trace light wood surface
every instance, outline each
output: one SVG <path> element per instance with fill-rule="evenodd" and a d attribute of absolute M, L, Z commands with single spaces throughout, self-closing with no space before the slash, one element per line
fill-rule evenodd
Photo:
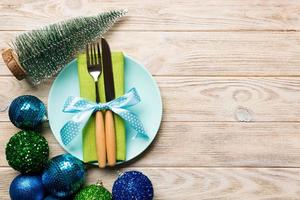
<path fill-rule="evenodd" d="M 47 24 L 80 15 L 90 15 L 111 9 L 122 9 L 127 8 L 130 13 L 123 24 L 114 28 L 118 30 L 139 30 L 143 31 L 164 30 L 182 31 L 233 30 L 299 30 L 300 26 L 300 20 L 299 16 L 300 2 L 297 0 L 270 0 L 266 1 L 260 0 L 225 0 L 227 1 L 213 0 L 208 1 L 200 0 L 191 0 L 187 1 L 179 0 L 163 0 L 159 1 L 137 0 L 126 1 L 112 0 L 105 1 L 93 0 L 52 0 L 46 3 L 42 0 L 2 0 L 0 4 L 0 13 L 1 19 L 0 29 L 5 30 L 29 30 L 33 28 L 39 28 L 41 24 Z"/>
<path fill-rule="evenodd" d="M 279 32 L 255 31 L 247 32 L 243 31 L 217 32 L 173 32 L 166 31 L 162 32 L 122 31 L 111 31 L 106 34 L 106 37 L 113 49 L 123 50 L 129 55 L 141 61 L 150 71 L 154 76 L 188 76 L 192 75 L 201 76 L 299 76 L 300 35 L 298 32 Z M 10 31 L 0 32 L 0 49 L 4 49 L 13 38 L 20 32 Z M 2 66 L 4 61 L 0 60 L 0 75 L 10 75 L 10 71 Z"/>
<path fill-rule="evenodd" d="M 300 192 L 299 186 L 300 184 L 300 170 L 296 168 L 275 169 L 273 168 L 262 168 L 258 169 L 252 168 L 164 168 L 148 167 L 146 168 L 123 168 L 122 171 L 131 170 L 139 170 L 150 176 L 155 187 L 155 199 L 197 199 L 214 200 L 227 199 L 231 200 L 252 199 L 266 200 L 264 199 L 280 200 L 284 199 L 291 200 L 297 200 Z M 109 170 L 100 171 L 96 169 L 91 169 L 88 174 L 87 180 L 94 183 L 101 179 L 107 188 L 111 188 L 113 183 L 117 176 L 118 172 Z M 17 173 L 6 167 L 0 169 L 0 173 L 6 175 L 1 178 L 0 193 L 0 199 L 7 199 L 6 193 L 11 180 Z"/>
<path fill-rule="evenodd" d="M 214 77 L 192 76 L 156 76 L 155 78 L 160 88 L 163 101 L 164 112 L 163 121 L 235 121 L 233 122 L 248 120 L 252 122 L 282 122 L 299 121 L 300 111 L 300 77 Z M 36 88 L 32 88 L 26 81 L 17 81 L 14 77 L 8 76 L 0 78 L 0 86 L 2 93 L 0 93 L 0 104 L 5 105 L 13 98 L 19 95 L 30 93 L 37 96 L 47 104 L 47 97 L 51 82 L 49 80 L 46 84 L 40 85 Z M 10 121 L 6 112 L 0 112 L 0 121 Z"/>
<path fill-rule="evenodd" d="M 300 192 L 300 74 L 300 0 L 228 0 L 224 1 L 214 0 L 191 0 L 187 1 L 175 0 L 150 1 L 146 0 L 119 1 L 80 0 L 0 0 L 0 49 L 5 49 L 13 38 L 24 31 L 80 15 L 90 15 L 114 8 L 128 8 L 128 16 L 105 35 L 113 49 L 123 50 L 129 55 L 137 59 L 147 67 L 158 83 L 162 94 L 164 110 L 163 121 L 158 135 L 151 147 L 138 159 L 125 166 L 115 169 L 89 169 L 87 183 L 94 183 L 101 178 L 109 190 L 117 176 L 117 169 L 124 171 L 131 169 L 140 170 L 149 176 L 154 185 L 155 199 L 162 200 L 172 199 L 255 200 L 298 200 Z M 0 108 L 4 108 L 13 98 L 23 94 L 36 95 L 46 103 L 52 80 L 35 88 L 24 81 L 18 82 L 0 60 Z M 9 167 L 5 159 L 5 146 L 10 137 L 19 130 L 9 122 L 7 112 L 1 112 L 0 117 L 0 184 L 0 199 L 9 199 L 8 190 L 10 182 L 17 173 Z M 42 133 L 49 142 L 51 157 L 64 152 L 55 139 L 46 123 Z"/>
<path fill-rule="evenodd" d="M 300 164 L 300 148 L 298 138 L 298 133 L 300 128 L 300 124 L 295 122 L 253 123 L 225 122 L 163 122 L 160 131 L 164 134 L 159 134 L 151 147 L 138 159 L 134 162 L 130 163 L 130 166 L 145 167 L 230 167 L 282 167 L 286 168 L 291 167 L 298 167 Z M 1 138 L 0 143 L 1 148 L 0 151 L 1 155 L 5 155 L 5 146 L 8 140 L 18 129 L 13 127 L 9 122 L 0 122 L 0 128 Z M 49 128 L 45 128 L 43 134 L 49 142 L 50 148 L 50 157 L 63 153 L 62 148 L 57 143 Z M 8 166 L 4 156 L 0 156 L 0 166 Z"/>

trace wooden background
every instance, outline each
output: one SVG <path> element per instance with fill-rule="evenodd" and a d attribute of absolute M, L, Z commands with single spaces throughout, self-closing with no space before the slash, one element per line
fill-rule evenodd
<path fill-rule="evenodd" d="M 85 0 L 0 0 L 0 48 L 6 47 L 11 39 L 21 32 L 78 15 L 88 15 L 115 8 L 125 8 L 129 10 L 128 16 L 114 27 L 106 36 L 109 40 L 113 49 L 119 49 L 136 58 L 148 68 L 159 84 L 163 98 L 164 108 L 163 122 L 157 138 L 152 146 L 140 159 L 120 170 L 138 169 L 150 176 L 155 188 L 155 199 L 229 199 L 243 200 L 253 199 L 300 200 L 300 67 L 300 0 L 133 0 L 127 1 L 113 0 L 107 1 Z M 6 105 L 8 101 L 22 94 L 34 94 L 46 102 L 51 81 L 36 88 L 31 87 L 24 81 L 18 82 L 5 67 L 1 59 L 0 64 L 0 98 L 1 106 Z M 6 113 L 0 113 L 0 199 L 9 199 L 8 190 L 10 182 L 17 173 L 8 167 L 5 157 L 5 145 L 9 139 L 17 130 L 9 121 Z M 93 169 L 88 172 L 88 182 L 92 183 L 101 178 L 109 189 L 117 175 L 116 170 L 102 170 Z M 63 152 L 47 127 L 44 134 L 49 141 L 52 157 Z"/>

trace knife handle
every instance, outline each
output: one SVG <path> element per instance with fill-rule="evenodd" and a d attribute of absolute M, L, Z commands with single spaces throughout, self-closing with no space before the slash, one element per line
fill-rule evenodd
<path fill-rule="evenodd" d="M 107 158 L 109 167 L 110 166 L 114 166 L 116 163 L 116 137 L 115 132 L 114 119 L 112 111 L 108 110 L 105 113 L 105 126 L 106 142 Z"/>
<path fill-rule="evenodd" d="M 104 120 L 103 115 L 101 111 L 97 111 L 96 114 L 95 118 L 96 126 L 95 125 L 96 131 L 96 144 L 97 156 L 99 168 L 105 168 L 106 164 L 106 146 L 105 131 Z"/>

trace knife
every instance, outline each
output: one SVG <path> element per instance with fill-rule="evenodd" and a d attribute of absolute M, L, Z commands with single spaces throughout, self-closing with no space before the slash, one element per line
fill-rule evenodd
<path fill-rule="evenodd" d="M 104 80 L 105 90 L 106 102 L 108 102 L 114 99 L 115 99 L 115 91 L 114 84 L 113 69 L 112 64 L 111 53 L 110 48 L 107 42 L 104 38 L 101 38 L 102 59 L 103 63 L 103 68 Z M 105 113 L 105 129 L 106 143 L 107 161 L 109 166 L 114 166 L 116 163 L 116 137 L 114 123 L 114 118 L 113 114 L 111 110 L 107 110 Z"/>

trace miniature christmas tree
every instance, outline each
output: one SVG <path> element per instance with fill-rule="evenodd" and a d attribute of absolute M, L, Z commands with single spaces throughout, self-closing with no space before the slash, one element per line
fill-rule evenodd
<path fill-rule="evenodd" d="M 46 79 L 51 77 L 56 74 L 68 63 L 73 59 L 80 50 L 84 48 L 86 44 L 95 40 L 108 30 L 118 19 L 126 14 L 126 10 L 115 10 L 106 13 L 102 13 L 96 16 L 76 18 L 54 24 L 35 30 L 17 36 L 13 42 L 13 49 L 8 49 L 3 52 L 2 55 L 5 62 L 8 67 L 16 77 L 16 78 L 20 80 L 28 76 L 28 80 L 35 85 Z"/>

